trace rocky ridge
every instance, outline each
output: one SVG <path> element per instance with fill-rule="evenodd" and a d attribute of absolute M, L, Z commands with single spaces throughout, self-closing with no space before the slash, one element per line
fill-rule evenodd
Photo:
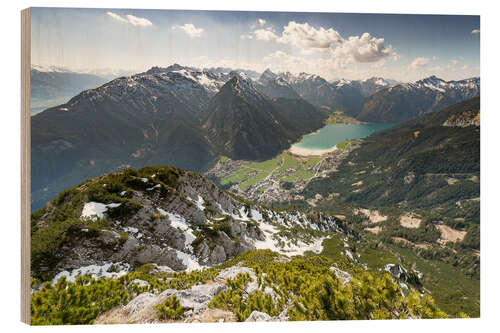
<path fill-rule="evenodd" d="M 115 272 L 124 272 L 144 264 L 155 264 L 175 271 L 192 270 L 219 264 L 251 249 L 268 249 L 289 255 L 301 254 L 308 250 L 320 251 L 322 238 L 329 232 L 341 232 L 346 227 L 337 218 L 319 214 L 310 215 L 297 211 L 276 211 L 250 203 L 218 188 L 211 182 L 197 174 L 174 168 L 160 167 L 133 171 L 127 170 L 119 173 L 106 175 L 89 181 L 65 193 L 63 197 L 41 209 L 32 223 L 36 225 L 34 234 L 35 248 L 33 267 L 35 275 L 56 276 L 54 281 L 63 276 L 72 279 L 79 273 L 105 277 Z M 67 232 L 68 237 L 60 244 L 57 257 L 53 257 L 41 246 L 37 247 L 37 237 L 56 224 L 57 212 L 68 207 L 75 207 L 73 213 L 78 222 L 71 226 Z"/>

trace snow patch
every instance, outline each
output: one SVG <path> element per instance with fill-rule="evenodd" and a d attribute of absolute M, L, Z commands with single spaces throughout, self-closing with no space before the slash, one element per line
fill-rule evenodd
<path fill-rule="evenodd" d="M 200 265 L 193 256 L 177 250 L 175 250 L 177 255 L 178 259 L 180 259 L 186 268 L 185 270 L 186 272 L 190 272 L 194 270 L 202 270 L 205 266 Z"/>
<path fill-rule="evenodd" d="M 133 234 L 138 233 L 139 230 L 137 228 L 133 227 L 125 227 L 122 229 L 126 232 L 133 233 Z"/>
<path fill-rule="evenodd" d="M 89 219 L 93 221 L 97 220 L 98 218 L 102 218 L 104 217 L 104 213 L 109 209 L 107 208 L 113 208 L 117 207 L 121 205 L 121 203 L 114 203 L 106 204 L 95 202 L 89 202 L 84 205 L 80 218 L 83 219 Z"/>
<path fill-rule="evenodd" d="M 157 208 L 161 215 L 167 216 L 170 221 L 172 227 L 179 229 L 184 232 L 185 238 L 185 247 L 190 250 L 192 250 L 191 245 L 196 238 L 190 226 L 186 221 L 185 218 L 179 215 L 168 212 L 160 208 Z"/>
<path fill-rule="evenodd" d="M 281 246 L 276 238 L 272 237 L 280 231 L 276 227 L 272 225 L 267 223 L 261 222 L 259 226 L 263 232 L 265 236 L 265 240 L 255 240 L 254 245 L 256 249 L 269 249 L 276 252 L 283 254 L 292 256 L 295 255 L 303 255 L 307 251 L 311 251 L 315 253 L 319 253 L 323 250 L 322 244 L 325 237 L 316 238 L 315 240 L 308 244 L 300 240 L 296 240 L 296 245 L 289 240 L 281 238 L 284 244 L 285 245 Z"/>
<path fill-rule="evenodd" d="M 90 275 L 91 277 L 96 279 L 101 277 L 108 278 L 114 278 L 122 276 L 128 273 L 130 269 L 130 265 L 126 263 L 117 262 L 119 263 L 106 263 L 102 265 L 91 265 L 78 268 L 71 271 L 63 271 L 57 274 L 52 281 L 54 285 L 61 277 L 65 276 L 67 281 L 74 282 L 79 275 L 82 276 Z M 110 272 L 110 268 L 112 271 Z"/>
<path fill-rule="evenodd" d="M 356 260 L 352 254 L 349 250 L 345 250 L 345 255 L 349 257 L 351 260 L 356 261 Z"/>
<path fill-rule="evenodd" d="M 199 195 L 198 196 L 198 200 L 196 202 L 197 207 L 202 211 L 204 210 L 204 206 L 205 202 L 203 198 Z"/>
<path fill-rule="evenodd" d="M 156 185 L 146 189 L 148 191 L 149 191 L 153 190 L 157 188 L 161 188 L 161 184 L 156 184 Z"/>

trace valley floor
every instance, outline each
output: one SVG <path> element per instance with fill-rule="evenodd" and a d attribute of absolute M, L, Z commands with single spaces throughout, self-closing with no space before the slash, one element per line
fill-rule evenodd
<path fill-rule="evenodd" d="M 301 192 L 312 179 L 324 177 L 335 171 L 340 162 L 358 145 L 358 140 L 352 140 L 341 143 L 333 151 L 320 156 L 296 156 L 292 150 L 284 152 L 273 159 L 261 162 L 234 161 L 226 157 L 221 158 L 213 168 L 205 173 L 205 176 L 218 179 L 221 186 L 227 188 L 232 192 L 248 199 L 264 203 L 298 200 L 304 199 L 291 194 Z"/>

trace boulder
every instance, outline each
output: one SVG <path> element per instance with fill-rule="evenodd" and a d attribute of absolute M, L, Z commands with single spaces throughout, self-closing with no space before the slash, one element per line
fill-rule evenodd
<path fill-rule="evenodd" d="M 347 285 L 350 281 L 352 277 L 350 273 L 341 270 L 333 266 L 329 268 L 331 269 L 330 270 L 334 272 L 337 277 L 338 278 L 340 279 L 343 285 Z"/>
<path fill-rule="evenodd" d="M 209 263 L 213 265 L 218 264 L 219 264 L 225 261 L 227 257 L 226 254 L 225 249 L 224 247 L 220 245 L 216 245 L 209 257 Z"/>
<path fill-rule="evenodd" d="M 253 311 L 250 315 L 245 321 L 246 322 L 266 322 L 275 321 L 273 318 L 266 313 L 257 311 Z"/>
<path fill-rule="evenodd" d="M 201 313 L 201 310 L 205 309 L 212 298 L 216 295 L 227 288 L 225 285 L 218 283 L 214 283 L 212 284 L 206 284 L 194 286 L 188 290 L 180 290 L 168 289 L 162 292 L 158 297 L 161 302 L 170 296 L 175 295 L 179 300 L 182 307 L 189 310 L 193 310 L 192 314 L 197 314 Z"/>
<path fill-rule="evenodd" d="M 138 279 L 135 279 L 131 281 L 130 284 L 135 284 L 139 287 L 141 288 L 144 287 L 148 287 L 151 285 L 146 281 Z"/>
<path fill-rule="evenodd" d="M 98 240 L 102 242 L 104 245 L 108 246 L 115 245 L 118 241 L 120 239 L 120 235 L 117 232 L 108 230 L 100 230 Z"/>

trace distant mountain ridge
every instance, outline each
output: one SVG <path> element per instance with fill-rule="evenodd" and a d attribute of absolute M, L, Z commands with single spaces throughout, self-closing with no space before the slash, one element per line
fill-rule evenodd
<path fill-rule="evenodd" d="M 431 75 L 430 77 L 411 83 L 403 83 L 379 91 L 364 100 L 362 110 L 357 118 L 362 121 L 381 122 L 400 122 L 414 119 L 428 113 L 439 110 L 448 106 L 480 95 L 480 78 L 478 77 L 456 81 L 446 81 Z"/>
<path fill-rule="evenodd" d="M 364 98 L 382 89 L 393 85 L 396 81 L 379 78 L 372 78 L 365 80 L 347 80 L 343 79 L 330 82 L 318 75 L 303 73 L 296 75 L 289 72 L 273 73 L 270 69 L 266 69 L 262 74 L 258 81 L 261 86 L 261 90 L 271 97 L 284 97 L 291 96 L 295 93 L 308 102 L 319 108 L 328 108 L 333 111 L 338 110 L 343 110 L 347 115 L 356 116 L 361 110 Z"/>
<path fill-rule="evenodd" d="M 37 65 L 31 67 L 30 76 L 30 86 L 31 108 L 31 113 L 35 114 L 49 107 L 57 105 L 67 101 L 73 96 L 84 90 L 97 87 L 105 83 L 108 79 L 96 75 L 84 73 L 78 73 L 70 71 L 66 69 L 53 66 L 46 68 Z"/>

